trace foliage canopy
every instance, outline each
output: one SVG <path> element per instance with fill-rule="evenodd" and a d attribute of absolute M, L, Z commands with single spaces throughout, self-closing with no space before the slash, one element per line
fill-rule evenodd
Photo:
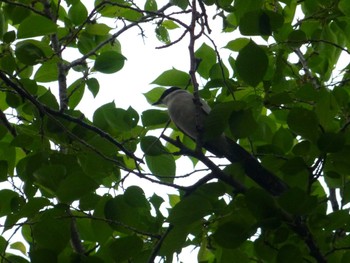
<path fill-rule="evenodd" d="M 349 66 L 344 58 L 350 58 L 350 2 L 346 0 L 173 0 L 163 5 L 162 1 L 96 0 L 92 7 L 82 0 L 0 0 L 0 169 L 0 212 L 2 233 L 21 233 L 23 242 L 10 235 L 0 237 L 0 262 L 7 262 L 172 262 L 174 256 L 190 245 L 198 248 L 198 262 L 350 262 L 350 226 L 348 204 L 350 200 L 350 101 Z M 213 109 L 208 118 L 207 135 L 214 136 L 224 132 L 259 160 L 259 167 L 253 167 L 250 172 L 257 173 L 262 166 L 287 184 L 288 188 L 281 194 L 272 194 L 268 186 L 262 187 L 247 177 L 241 163 L 220 165 L 210 154 L 204 155 L 195 150 L 197 145 L 168 123 L 168 116 L 165 110 L 149 109 L 139 112 L 130 107 L 124 110 L 113 103 L 107 103 L 96 109 L 91 120 L 76 108 L 84 99 L 84 93 L 89 92 L 95 97 L 100 91 L 101 74 L 111 74 L 122 70 L 127 59 L 122 52 L 123 44 L 117 38 L 132 28 L 142 29 L 145 25 L 154 25 L 154 33 L 165 49 L 187 40 L 188 48 L 181 56 L 189 63 L 190 68 L 168 69 L 155 78 L 145 97 L 150 103 L 155 102 L 165 87 L 176 86 L 187 89 L 206 100 Z M 214 18 L 222 20 L 222 33 L 233 37 L 226 43 L 211 38 L 211 18 L 208 10 L 215 10 Z M 180 160 L 190 158 L 194 168 L 179 175 Z M 147 180 L 155 185 L 153 196 L 146 196 L 141 186 Z M 169 194 L 166 198 L 158 192 L 162 187 L 177 189 L 177 195 Z M 141 184 L 128 186 L 130 176 L 138 177 Z M 191 185 L 183 185 L 180 176 L 193 180 Z M 78 54 L 78 58 L 66 59 L 72 50 Z M 173 132 L 168 136 L 159 132 L 166 127 Z M 222 47 L 231 53 L 222 57 Z M 57 90 L 49 89 L 53 83 L 57 84 Z M 295 20 L 297 9 L 302 16 Z"/>

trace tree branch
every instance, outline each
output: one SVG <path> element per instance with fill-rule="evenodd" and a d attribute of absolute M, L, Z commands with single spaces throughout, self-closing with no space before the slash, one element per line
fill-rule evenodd
<path fill-rule="evenodd" d="M 212 175 L 210 175 L 207 179 L 209 180 L 215 178 L 216 178 L 230 185 L 238 192 L 244 192 L 246 191 L 246 187 L 238 181 L 230 176 L 229 176 L 223 172 L 220 168 L 208 158 L 204 156 L 202 152 L 194 151 L 191 150 L 187 148 L 180 142 L 172 139 L 163 134 L 161 137 L 163 139 L 177 147 L 185 154 L 189 156 L 194 157 L 200 161 L 204 164 L 212 171 Z"/>
<path fill-rule="evenodd" d="M 312 75 L 311 71 L 308 66 L 303 54 L 302 53 L 299 48 L 295 48 L 294 51 L 295 53 L 298 57 L 305 73 L 308 78 L 309 80 L 310 78 L 311 83 L 316 90 L 319 90 L 320 88 L 320 86 L 317 79 Z"/>
<path fill-rule="evenodd" d="M 142 159 L 136 157 L 133 153 L 128 150 L 120 143 L 116 140 L 110 135 L 99 128 L 85 122 L 79 118 L 74 117 L 67 114 L 63 112 L 55 110 L 41 103 L 24 89 L 22 88 L 11 80 L 0 70 L 0 77 L 5 83 L 7 85 L 15 90 L 22 98 L 30 101 L 39 111 L 41 115 L 47 115 L 50 117 L 55 116 L 60 117 L 67 120 L 75 123 L 99 135 L 116 146 L 122 151 L 129 157 L 135 160 L 135 162 L 143 163 Z"/>

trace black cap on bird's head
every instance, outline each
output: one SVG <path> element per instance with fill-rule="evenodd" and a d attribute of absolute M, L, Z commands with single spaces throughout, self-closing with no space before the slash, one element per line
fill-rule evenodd
<path fill-rule="evenodd" d="M 182 89 L 178 87 L 174 87 L 174 86 L 170 88 L 165 90 L 162 94 L 160 98 L 155 102 L 151 105 L 157 105 L 162 104 L 164 98 L 168 96 L 171 93 L 177 90 L 178 90 Z"/>

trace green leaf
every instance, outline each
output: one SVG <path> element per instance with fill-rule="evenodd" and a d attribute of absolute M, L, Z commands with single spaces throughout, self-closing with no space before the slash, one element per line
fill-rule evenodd
<path fill-rule="evenodd" d="M 200 48 L 197 49 L 195 53 L 195 57 L 201 61 L 197 62 L 199 63 L 197 70 L 197 71 L 203 78 L 208 79 L 209 77 L 209 73 L 211 68 L 216 62 L 216 54 L 213 48 L 204 43 L 203 43 Z"/>
<path fill-rule="evenodd" d="M 108 26 L 105 24 L 88 24 L 86 27 L 86 32 L 92 35 L 96 35 L 103 36 L 107 35 L 112 28 Z"/>
<path fill-rule="evenodd" d="M 233 135 L 237 138 L 243 138 L 248 137 L 253 134 L 256 130 L 258 126 L 258 125 L 253 115 L 251 110 L 241 110 L 239 111 L 233 111 L 229 119 L 229 123 L 230 129 Z"/>
<path fill-rule="evenodd" d="M 182 71 L 178 70 L 174 68 L 174 69 L 169 70 L 165 71 L 155 79 L 151 84 L 155 84 L 163 86 L 171 86 L 186 87 L 190 82 L 190 78 L 188 74 Z"/>
<path fill-rule="evenodd" d="M 165 90 L 165 88 L 160 87 L 156 87 L 146 93 L 142 94 L 144 95 L 148 102 L 148 103 L 152 104 L 156 102 L 161 96 Z"/>
<path fill-rule="evenodd" d="M 11 30 L 13 31 L 9 31 L 4 34 L 3 38 L 4 42 L 8 44 L 14 41 L 15 41 L 16 37 L 16 35 L 15 31 Z"/>
<path fill-rule="evenodd" d="M 178 225 L 188 225 L 200 220 L 205 216 L 210 214 L 213 208 L 210 203 L 207 199 L 200 195 L 192 195 L 183 199 L 178 203 L 175 206 L 171 211 L 169 215 L 168 220 L 171 224 Z"/>
<path fill-rule="evenodd" d="M 339 107 L 336 99 L 333 93 L 332 93 L 325 89 L 322 89 L 318 94 L 319 96 L 317 100 L 316 109 L 315 107 L 315 112 L 317 115 L 320 125 L 327 131 L 334 131 L 334 120 L 339 111 Z"/>
<path fill-rule="evenodd" d="M 233 40 L 232 40 L 227 43 L 225 47 L 226 48 L 230 50 L 238 52 L 239 51 L 249 43 L 251 41 L 247 38 L 238 38 Z"/>
<path fill-rule="evenodd" d="M 320 137 L 317 142 L 318 148 L 323 152 L 329 153 L 333 153 L 338 152 L 342 150 L 345 144 L 345 137 L 344 133 L 334 133 L 329 132 L 325 133 L 322 133 Z"/>
<path fill-rule="evenodd" d="M 68 16 L 73 23 L 73 24 L 78 25 L 82 24 L 87 18 L 88 14 L 88 12 L 84 4 L 79 1 L 72 5 L 68 12 Z"/>
<path fill-rule="evenodd" d="M 93 191 L 94 190 L 98 187 L 98 185 L 95 181 L 88 177 L 85 173 L 77 171 L 73 174 L 71 174 L 61 181 L 61 182 L 58 187 L 56 192 L 58 197 L 60 201 L 66 203 L 70 203 Z"/>
<path fill-rule="evenodd" d="M 161 181 L 169 182 L 173 182 L 175 176 L 176 166 L 175 161 L 173 156 L 169 154 L 164 154 L 155 156 L 148 155 L 147 154 L 145 158 L 148 167 L 152 173 L 158 177 Z"/>
<path fill-rule="evenodd" d="M 162 145 L 159 139 L 159 138 L 152 136 L 144 136 L 146 137 L 142 137 L 140 145 L 142 150 L 146 155 L 155 156 L 163 154 L 168 152 L 167 151 L 166 148 Z"/>
<path fill-rule="evenodd" d="M 97 181 L 109 176 L 116 170 L 112 163 L 97 155 L 93 153 L 85 152 L 83 152 L 76 157 L 78 157 L 78 161 L 83 170 L 84 174 L 85 173 L 91 178 Z"/>
<path fill-rule="evenodd" d="M 173 21 L 171 20 L 164 20 L 162 23 L 162 24 L 166 29 L 170 30 L 175 29 L 180 27 Z"/>
<path fill-rule="evenodd" d="M 3 13 L 7 15 L 12 22 L 12 25 L 17 25 L 19 24 L 26 18 L 31 14 L 31 11 L 27 8 L 21 6 L 13 5 L 5 5 L 7 6 L 3 6 Z"/>
<path fill-rule="evenodd" d="M 278 218 L 279 214 L 279 212 L 276 203 L 272 197 L 265 191 L 261 189 L 254 188 L 247 190 L 246 196 L 247 206 L 248 208 L 251 212 L 257 219 L 262 220 L 272 218 Z"/>
<path fill-rule="evenodd" d="M 18 94 L 11 93 L 7 93 L 6 96 L 6 102 L 8 106 L 13 108 L 17 108 L 21 105 L 23 101 L 21 100 L 20 96 L 16 95 Z"/>
<path fill-rule="evenodd" d="M 121 237 L 120 238 L 114 239 L 110 245 L 109 246 L 109 252 L 110 256 L 115 260 L 113 262 L 119 263 L 126 262 L 134 262 L 134 258 L 140 253 L 143 247 L 143 243 L 142 239 L 135 235 L 131 236 Z"/>
<path fill-rule="evenodd" d="M 350 15 L 350 5 L 348 1 L 346 0 L 340 0 L 338 4 L 338 7 L 341 12 L 344 12 L 342 13 L 349 17 Z"/>
<path fill-rule="evenodd" d="M 0 160 L 0 182 L 3 182 L 7 180 L 8 170 L 8 162 L 4 160 Z"/>
<path fill-rule="evenodd" d="M 105 51 L 98 56 L 95 61 L 94 68 L 95 70 L 103 73 L 108 74 L 114 73 L 122 69 L 124 65 L 124 63 L 126 59 L 124 56 L 119 53 L 115 51 Z"/>
<path fill-rule="evenodd" d="M 95 78 L 90 78 L 86 80 L 86 83 L 89 90 L 93 95 L 94 99 L 96 97 L 99 91 L 100 86 L 98 80 Z"/>
<path fill-rule="evenodd" d="M 208 139 L 219 136 L 222 134 L 228 125 L 228 122 L 231 114 L 234 108 L 234 103 L 230 102 L 225 102 L 227 103 L 221 103 L 216 105 L 211 111 L 207 117 L 205 121 L 205 127 L 204 125 L 205 130 L 204 139 Z"/>
<path fill-rule="evenodd" d="M 51 60 L 48 61 L 43 63 L 37 71 L 34 76 L 34 79 L 38 82 L 48 82 L 57 81 L 58 75 L 58 69 L 57 64 L 55 61 Z"/>
<path fill-rule="evenodd" d="M 62 180 L 66 177 L 67 173 L 66 168 L 62 165 L 47 165 L 43 164 L 39 169 L 34 172 L 35 183 L 43 187 L 46 187 L 44 188 L 52 191 L 52 192 L 56 191 L 57 188 Z"/>
<path fill-rule="evenodd" d="M 319 125 L 318 119 L 315 113 L 315 112 L 302 108 L 292 108 L 289 113 L 288 115 L 287 122 L 291 130 L 307 139 L 313 140 L 317 139 L 319 132 L 318 124 Z"/>
<path fill-rule="evenodd" d="M 39 63 L 46 57 L 44 51 L 33 41 L 28 40 L 30 41 L 23 41 L 16 44 L 16 48 L 15 52 L 17 59 L 26 65 L 34 65 Z"/>
<path fill-rule="evenodd" d="M 139 230 L 150 231 L 153 226 L 153 222 L 152 218 L 150 214 L 150 207 L 148 202 L 144 203 L 144 196 L 139 196 L 143 194 L 138 190 L 136 188 L 132 187 L 131 191 L 126 195 L 119 195 L 114 198 L 110 199 L 105 203 L 104 210 L 105 217 L 116 222 L 116 224 L 110 223 L 111 227 L 116 230 L 121 231 L 124 233 L 132 233 L 129 227 L 133 227 Z M 130 194 L 134 193 L 140 197 L 141 198 L 141 202 L 136 201 Z M 129 226 L 124 228 L 124 225 Z"/>
<path fill-rule="evenodd" d="M 166 44 L 169 44 L 170 43 L 170 39 L 168 31 L 163 25 L 158 25 L 155 30 L 156 35 L 158 40 Z"/>
<path fill-rule="evenodd" d="M 156 0 L 146 0 L 145 7 L 143 8 L 147 11 L 157 11 L 157 9 L 158 9 Z"/>
<path fill-rule="evenodd" d="M 15 69 L 16 71 L 17 64 L 12 54 L 8 53 L 4 53 L 6 54 L 2 54 L 2 57 L 0 57 L 0 69 L 9 74 L 12 74 Z"/>
<path fill-rule="evenodd" d="M 280 196 L 278 202 L 283 209 L 288 212 L 295 215 L 304 215 L 308 213 L 313 210 L 317 205 L 317 201 L 318 203 L 317 197 L 308 195 L 308 194 L 299 188 L 293 188 L 288 190 Z"/>
<path fill-rule="evenodd" d="M 25 258 L 18 256 L 9 254 L 11 255 L 7 256 L 6 255 L 6 260 L 12 263 L 28 263 L 30 262 L 25 259 Z"/>
<path fill-rule="evenodd" d="M 0 217 L 9 215 L 14 212 L 13 209 L 14 208 L 13 205 L 14 201 L 19 198 L 18 194 L 16 192 L 6 189 L 2 189 L 4 190 L 0 190 L 0 200 L 3 200 L 1 201 L 0 212 Z"/>
<path fill-rule="evenodd" d="M 226 223 L 219 225 L 217 229 L 213 235 L 214 240 L 222 247 L 225 248 L 233 249 L 238 247 L 250 237 L 255 232 L 255 228 L 248 222 L 241 219 L 241 220 L 234 219 Z"/>
<path fill-rule="evenodd" d="M 150 210 L 150 206 L 148 200 L 146 199 L 144 191 L 138 186 L 131 186 L 127 188 L 124 194 L 124 199 L 127 204 L 133 207 L 142 208 L 140 209 L 145 209 L 148 211 Z"/>
<path fill-rule="evenodd" d="M 237 57 L 236 64 L 237 72 L 240 77 L 249 85 L 254 87 L 258 85 L 263 79 L 267 70 L 268 66 L 268 58 L 265 53 L 264 49 L 257 45 L 251 40 L 243 49 L 241 49 Z M 251 72 L 254 68 L 254 74 Z"/>
<path fill-rule="evenodd" d="M 305 33 L 301 30 L 293 30 L 288 36 L 289 45 L 293 48 L 298 48 L 307 41 L 307 37 Z"/>
<path fill-rule="evenodd" d="M 169 122 L 169 116 L 167 112 L 168 111 L 156 110 L 147 110 L 143 112 L 141 117 L 143 126 L 146 127 L 155 126 L 159 127 L 157 126 L 167 123 L 168 120 Z"/>
<path fill-rule="evenodd" d="M 116 132 L 128 132 L 138 124 L 139 117 L 136 111 L 130 107 L 126 110 L 118 108 L 115 108 L 114 102 L 112 102 L 102 106 L 96 110 L 93 116 L 93 123 L 97 126 L 102 129 L 108 130 Z"/>
<path fill-rule="evenodd" d="M 261 10 L 255 10 L 257 11 L 252 11 L 244 14 L 241 19 L 240 22 L 239 26 L 240 32 L 242 35 L 252 36 L 263 35 L 271 35 L 272 33 L 272 29 L 270 23 L 269 16 L 264 12 L 259 11 Z"/>
<path fill-rule="evenodd" d="M 57 25 L 46 17 L 40 15 L 32 14 L 21 22 L 18 28 L 17 34 L 18 38 L 25 38 L 48 35 L 55 33 L 57 29 Z"/>
<path fill-rule="evenodd" d="M 278 250 L 278 252 L 277 257 L 275 262 L 278 263 L 289 263 L 302 262 L 303 260 L 303 256 L 299 248 L 299 247 L 296 246 L 291 244 L 287 244 L 283 246 Z"/>
<path fill-rule="evenodd" d="M 70 227 L 71 223 L 70 220 L 65 220 L 61 218 L 68 216 L 64 209 L 54 208 L 45 211 L 40 215 L 40 219 L 32 227 L 32 236 L 36 243 L 36 249 L 47 249 L 51 250 L 56 253 L 61 252 L 65 248 L 68 243 L 70 239 Z"/>
<path fill-rule="evenodd" d="M 188 4 L 189 4 L 187 0 L 171 0 L 171 3 L 179 7 L 183 10 L 185 10 L 187 8 Z"/>
<path fill-rule="evenodd" d="M 68 87 L 67 91 L 68 99 L 68 105 L 70 109 L 74 109 L 80 102 L 83 97 L 85 89 L 85 83 L 84 79 L 80 78 L 81 79 L 78 79 Z"/>
<path fill-rule="evenodd" d="M 42 197 L 37 197 L 29 200 L 21 209 L 19 213 L 21 216 L 22 217 L 31 217 L 35 215 L 41 210 L 46 207 L 50 205 L 50 201 L 46 198 Z"/>
<path fill-rule="evenodd" d="M 209 76 L 211 80 L 226 80 L 229 76 L 229 72 L 227 68 L 224 64 L 216 63 L 211 68 L 209 72 Z M 226 84 L 225 85 L 226 87 Z"/>
<path fill-rule="evenodd" d="M 1 254 L 5 254 L 6 248 L 8 245 L 8 243 L 6 239 L 2 236 L 0 236 L 0 252 Z"/>
<path fill-rule="evenodd" d="M 52 108 L 55 109 L 59 109 L 59 105 L 57 101 L 55 96 L 54 96 L 50 90 L 47 90 L 45 93 L 38 98 L 39 101 L 47 106 Z"/>
<path fill-rule="evenodd" d="M 272 143 L 285 153 L 287 153 L 293 147 L 294 139 L 293 135 L 292 134 L 289 130 L 290 129 L 282 128 L 282 127 L 274 134 L 273 138 Z"/>
<path fill-rule="evenodd" d="M 15 242 L 10 245 L 10 248 L 13 249 L 17 250 L 23 254 L 23 255 L 27 256 L 27 253 L 25 245 L 21 242 L 17 241 L 19 242 Z"/>
<path fill-rule="evenodd" d="M 189 227 L 185 226 L 186 225 L 183 225 L 179 226 L 174 226 L 170 231 L 163 241 L 161 248 L 160 246 L 159 255 L 162 256 L 166 256 L 171 255 L 176 252 L 180 253 L 185 244 L 186 238 L 189 233 Z"/>

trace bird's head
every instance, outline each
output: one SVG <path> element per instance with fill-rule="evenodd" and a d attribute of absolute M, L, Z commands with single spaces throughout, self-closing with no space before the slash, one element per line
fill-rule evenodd
<path fill-rule="evenodd" d="M 177 87 L 172 87 L 170 88 L 165 90 L 157 101 L 152 104 L 153 105 L 166 104 L 166 98 L 170 96 L 176 91 L 181 90 L 181 88 Z"/>

